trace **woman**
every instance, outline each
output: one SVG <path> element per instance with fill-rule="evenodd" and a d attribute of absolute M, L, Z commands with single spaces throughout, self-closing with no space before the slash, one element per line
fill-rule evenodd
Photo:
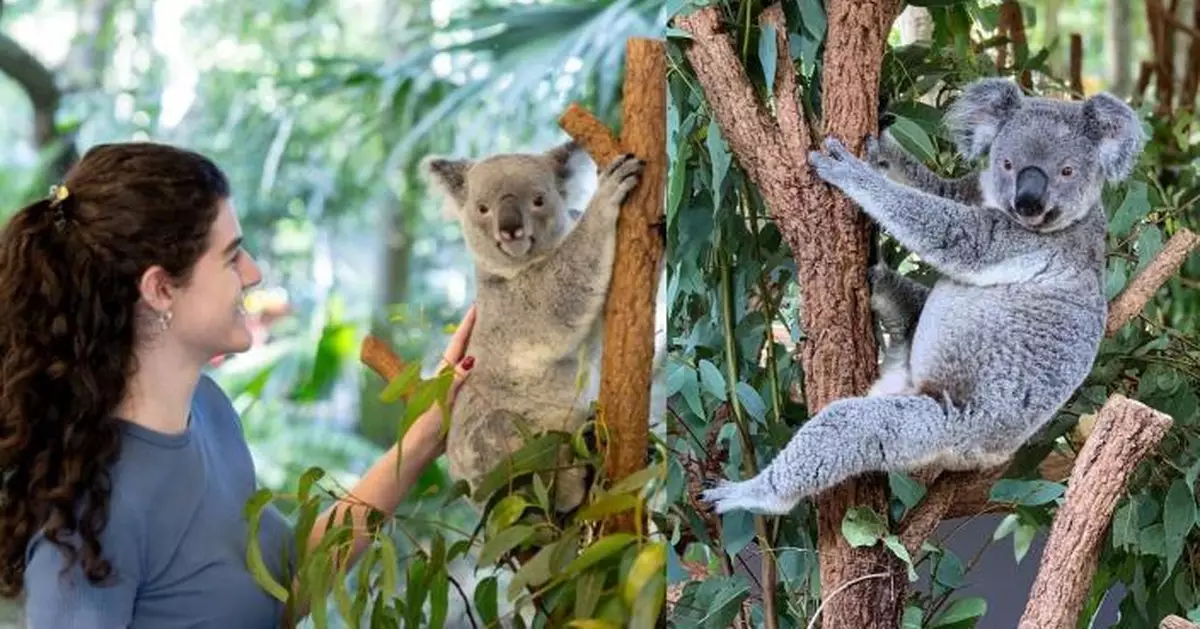
<path fill-rule="evenodd" d="M 248 350 L 251 340 L 242 306 L 243 291 L 262 280 L 254 259 L 244 250 L 226 176 L 211 161 L 195 153 L 150 142 L 101 145 L 89 151 L 48 198 L 17 212 L 0 235 L 0 520 L 0 595 L 15 597 L 24 591 L 30 629 L 141 627 L 273 627 L 279 625 L 283 606 L 258 586 L 246 567 L 245 503 L 255 491 L 254 467 L 231 401 L 201 369 L 217 355 Z M 354 515 L 361 525 L 357 548 L 365 547 L 366 504 L 390 514 L 427 464 L 442 452 L 441 411 L 434 407 L 408 431 L 399 453 L 393 447 L 352 490 Z M 292 533 L 278 512 L 268 511 L 258 533 L 268 566 L 282 583 Z M 446 359 L 456 366 L 455 393 L 474 360 L 463 355 L 474 319 L 472 310 L 452 340 Z M 325 527 L 320 521 L 308 543 L 315 545 Z"/>

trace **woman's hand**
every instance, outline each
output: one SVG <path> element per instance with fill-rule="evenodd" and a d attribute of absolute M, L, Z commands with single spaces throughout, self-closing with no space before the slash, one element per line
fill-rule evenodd
<path fill-rule="evenodd" d="M 455 373 L 447 401 L 449 405 L 447 412 L 452 408 L 458 392 L 474 365 L 474 357 L 466 354 L 475 320 L 475 307 L 472 304 L 448 344 L 439 367 L 439 374 L 452 367 Z M 431 460 L 441 454 L 445 447 L 445 437 L 442 432 L 443 409 L 436 403 L 410 426 L 404 438 L 404 451 L 412 449 L 428 454 Z"/>

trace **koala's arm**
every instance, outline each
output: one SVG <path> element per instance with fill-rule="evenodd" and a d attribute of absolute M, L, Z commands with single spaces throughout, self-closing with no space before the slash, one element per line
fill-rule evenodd
<path fill-rule="evenodd" d="M 621 205 L 630 191 L 637 185 L 644 162 L 628 154 L 620 157 L 607 167 L 599 178 L 595 192 L 581 218 L 549 257 L 529 274 L 530 293 L 545 295 L 547 302 L 543 306 L 553 313 L 553 321 L 573 331 L 586 332 L 601 314 L 611 277 L 616 245 L 616 224 Z M 556 287 L 548 292 L 547 287 Z"/>
<path fill-rule="evenodd" d="M 809 157 L 810 163 L 822 179 L 839 188 L 905 247 L 918 255 L 941 273 L 962 282 L 975 285 L 993 285 L 1030 281 L 1044 272 L 1054 256 L 1033 233 L 1020 228 L 1000 212 L 977 206 L 969 206 L 891 181 L 852 154 L 835 138 L 827 138 L 828 155 L 812 152 Z"/>
<path fill-rule="evenodd" d="M 879 141 L 872 140 L 868 141 L 868 163 L 902 183 L 937 196 L 970 205 L 978 205 L 982 198 L 977 172 L 957 178 L 944 178 L 932 171 L 895 142 L 882 137 Z"/>

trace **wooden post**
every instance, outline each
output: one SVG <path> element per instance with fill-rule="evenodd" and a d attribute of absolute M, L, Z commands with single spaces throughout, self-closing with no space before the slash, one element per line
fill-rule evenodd
<path fill-rule="evenodd" d="M 1069 77 L 1073 100 L 1082 100 L 1084 97 L 1084 90 L 1082 80 L 1082 39 L 1080 34 L 1073 32 L 1070 36 Z"/>
<path fill-rule="evenodd" d="M 663 40 L 633 37 L 627 42 L 621 139 L 617 140 L 604 125 L 576 103 L 571 105 L 560 119 L 559 125 L 587 151 L 601 168 L 623 153 L 632 153 L 647 162 L 640 182 L 622 207 L 617 226 L 617 250 L 606 306 L 598 423 L 607 431 L 606 478 L 615 482 L 645 467 L 648 439 L 650 394 L 654 348 L 655 299 L 665 243 L 659 228 L 663 220 L 667 166 L 666 141 L 666 54 Z M 616 530 L 631 531 L 637 529 L 630 512 L 624 512 L 611 518 Z"/>

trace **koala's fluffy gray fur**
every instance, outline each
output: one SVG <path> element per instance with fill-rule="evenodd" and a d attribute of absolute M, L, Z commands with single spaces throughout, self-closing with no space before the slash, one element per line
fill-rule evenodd
<path fill-rule="evenodd" d="M 478 480 L 523 444 L 528 435 L 547 430 L 574 431 L 586 421 L 597 392 L 603 328 L 602 316 L 615 255 L 616 221 L 623 200 L 638 183 L 645 163 L 629 155 L 621 156 L 600 173 L 593 196 L 576 223 L 566 201 L 571 183 L 581 174 L 570 162 L 582 152 L 570 141 L 542 154 L 499 154 L 478 161 L 436 156 L 425 159 L 423 171 L 447 196 L 456 213 L 476 268 L 476 320 L 468 350 L 477 363 L 457 397 L 447 440 L 451 476 L 468 481 L 474 490 Z M 556 509 L 569 510 L 584 500 L 584 470 L 573 468 L 556 473 Z M 587 371 L 583 389 L 576 384 L 582 370 Z"/>
<path fill-rule="evenodd" d="M 1025 97 L 1011 81 L 987 78 L 969 85 L 947 114 L 946 122 L 960 152 L 971 160 L 987 153 L 990 163 L 974 179 L 942 180 L 900 153 L 867 140 L 868 162 L 860 161 L 835 139 L 826 139 L 827 155 L 814 152 L 808 157 L 817 174 L 852 198 L 874 221 L 941 274 L 931 290 L 888 270 L 872 270 L 873 306 L 884 329 L 897 334 L 898 344 L 887 353 L 882 376 L 867 396 L 835 400 L 800 427 L 784 450 L 759 475 L 742 482 L 721 482 L 703 495 L 720 512 L 738 509 L 777 514 L 788 513 L 798 502 L 852 476 L 871 471 L 907 471 L 931 465 L 955 471 L 1003 464 L 1060 409 L 1089 373 L 1104 330 L 1107 306 L 1103 289 L 1105 214 L 1100 198 L 1103 183 L 1128 177 L 1145 142 L 1139 120 L 1128 106 L 1108 94 L 1098 94 L 1080 103 Z M 882 170 L 917 187 L 887 180 Z"/>

